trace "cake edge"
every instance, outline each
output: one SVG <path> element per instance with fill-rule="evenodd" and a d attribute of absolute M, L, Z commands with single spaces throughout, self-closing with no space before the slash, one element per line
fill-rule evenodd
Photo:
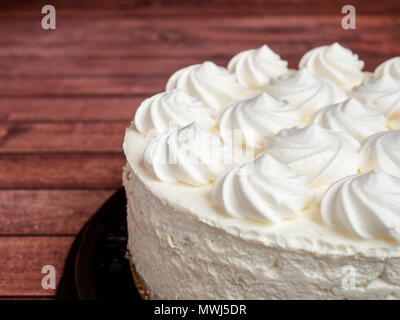
<path fill-rule="evenodd" d="M 150 300 L 150 292 L 144 280 L 140 274 L 138 272 L 133 262 L 132 256 L 128 249 L 127 248 L 125 255 L 125 257 L 129 262 L 130 267 L 134 282 L 138 292 L 142 300 Z"/>

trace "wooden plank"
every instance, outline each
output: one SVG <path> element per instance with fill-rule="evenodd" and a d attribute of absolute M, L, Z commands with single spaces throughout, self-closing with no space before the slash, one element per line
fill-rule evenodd
<path fill-rule="evenodd" d="M 55 57 L 48 59 L 41 57 L 34 57 L 27 59 L 27 57 L 6 57 L 0 60 L 0 77 L 19 77 L 23 79 L 30 77 L 36 78 L 45 76 L 54 78 L 65 77 L 77 77 L 81 76 L 96 77 L 133 77 L 131 76 L 144 77 L 155 76 L 167 78 L 174 72 L 179 69 L 190 65 L 203 62 L 205 58 L 204 56 L 194 57 L 142 57 L 122 56 L 117 58 L 104 56 L 90 56 L 82 55 L 78 57 Z M 220 65 L 226 65 L 229 60 L 229 57 L 216 56 L 207 58 Z"/>
<path fill-rule="evenodd" d="M 49 123 L 27 123 L 21 122 L 0 124 L 0 153 L 35 152 L 116 152 L 122 152 L 122 147 L 125 130 L 129 125 L 129 122 L 124 121 L 120 122 L 83 122 Z"/>
<path fill-rule="evenodd" d="M 124 155 L 122 153 L 118 154 L 77 154 L 60 153 L 56 154 L 9 154 L 0 156 L 0 189 L 45 189 L 49 188 L 66 189 L 104 189 L 119 188 L 121 184 L 122 169 L 125 163 Z"/>
<path fill-rule="evenodd" d="M 166 79 L 164 77 L 160 78 L 146 78 L 133 76 L 132 78 L 112 78 L 108 77 L 100 78 L 83 77 L 69 78 L 40 78 L 42 77 L 23 79 L 18 78 L 4 79 L 0 79 L 0 97 L 39 95 L 44 97 L 49 96 L 55 96 L 71 94 L 85 95 L 102 94 L 102 95 L 129 94 L 151 95 L 165 90 Z"/>
<path fill-rule="evenodd" d="M 90 56 L 151 56 L 155 57 L 166 56 L 190 56 L 197 55 L 211 56 L 220 55 L 229 56 L 242 50 L 259 46 L 266 42 L 283 57 L 293 57 L 293 52 L 299 57 L 312 47 L 338 41 L 360 53 L 361 55 L 388 56 L 400 51 L 399 33 L 400 23 L 396 16 L 357 16 L 357 30 L 343 30 L 341 26 L 342 16 L 292 16 L 283 16 L 244 17 L 240 19 L 229 17 L 220 17 L 200 18 L 182 17 L 178 20 L 161 18 L 136 18 L 106 19 L 102 18 L 85 20 L 78 17 L 69 19 L 57 27 L 57 32 L 46 32 L 36 27 L 38 22 L 32 19 L 21 20 L 16 23 L 12 20 L 0 20 L 0 49 L 0 57 L 23 56 L 40 56 L 44 57 L 63 56 L 79 56 L 83 53 Z"/>
<path fill-rule="evenodd" d="M 186 15 L 215 14 L 223 15 L 258 14 L 262 13 L 275 14 L 284 14 L 296 12 L 298 14 L 335 14 L 339 13 L 344 3 L 340 1 L 305 0 L 300 2 L 295 0 L 248 0 L 244 2 L 240 0 L 170 0 L 166 1 L 154 0 L 131 0 L 105 1 L 91 0 L 87 1 L 71 0 L 67 1 L 59 0 L 53 0 L 52 4 L 56 7 L 59 12 L 68 12 L 79 14 L 117 14 L 122 15 L 126 14 L 147 15 L 151 16 L 158 15 L 173 15 L 177 14 Z M 382 0 L 378 3 L 373 0 L 353 0 L 352 3 L 360 13 L 383 14 L 400 12 L 400 7 L 398 2 L 390 0 Z M 37 2 L 31 1 L 18 1 L 18 4 L 11 2 L 5 2 L 0 4 L 1 12 L 14 13 L 20 13 L 21 11 L 27 14 L 36 14 L 41 7 Z"/>
<path fill-rule="evenodd" d="M 55 296 L 55 290 L 43 290 L 41 282 L 44 275 L 41 272 L 43 265 L 51 265 L 55 267 L 56 271 L 56 279 L 58 284 L 62 274 L 66 257 L 75 237 L 0 237 L 0 256 L 2 261 L 0 271 L 0 296 Z"/>
<path fill-rule="evenodd" d="M 26 98 L 18 96 L 14 98 L 2 98 L 0 105 L 0 121 L 93 121 L 97 120 L 110 121 L 126 121 L 126 124 L 133 120 L 136 109 L 146 96 L 121 96 L 117 97 L 113 96 L 91 97 L 90 96 L 82 97 L 75 97 L 69 96 L 50 98 L 32 98 L 30 97 Z"/>
<path fill-rule="evenodd" d="M 55 235 L 59 234 L 70 235 L 76 235 L 80 230 L 89 218 L 114 192 L 114 190 L 0 190 L 0 235 Z"/>

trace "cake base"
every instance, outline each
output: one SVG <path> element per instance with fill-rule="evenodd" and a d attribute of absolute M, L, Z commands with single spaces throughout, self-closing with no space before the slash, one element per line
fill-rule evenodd
<path fill-rule="evenodd" d="M 150 299 L 150 295 L 149 290 L 148 290 L 144 280 L 143 279 L 137 271 L 135 266 L 132 260 L 132 256 L 128 250 L 127 249 L 125 256 L 125 257 L 129 262 L 129 263 L 134 281 L 137 289 L 140 296 L 143 300 L 148 300 Z"/>

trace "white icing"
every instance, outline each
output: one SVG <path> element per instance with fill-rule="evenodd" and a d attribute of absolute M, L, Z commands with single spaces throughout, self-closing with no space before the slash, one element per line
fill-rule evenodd
<path fill-rule="evenodd" d="M 364 67 L 364 62 L 358 59 L 358 55 L 354 54 L 350 49 L 345 48 L 337 43 L 332 44 L 315 48 L 306 53 L 302 58 L 299 64 L 299 69 L 306 68 L 318 75 L 332 81 L 345 90 L 351 90 L 354 86 L 358 85 L 363 81 L 364 77 L 362 70 Z"/>
<path fill-rule="evenodd" d="M 387 118 L 373 109 L 359 102 L 357 99 L 352 98 L 343 102 L 325 107 L 314 115 L 313 122 L 325 128 L 345 133 L 362 143 L 365 138 L 375 133 L 388 130 L 387 125 Z"/>
<path fill-rule="evenodd" d="M 206 105 L 216 110 L 218 110 L 225 105 L 235 99 L 251 95 L 248 89 L 237 81 L 236 76 L 223 67 L 218 66 L 212 62 L 206 61 L 205 63 L 190 66 L 179 70 L 174 73 L 167 82 L 166 89 L 168 91 L 177 88 L 182 89 L 203 100 Z"/>
<path fill-rule="evenodd" d="M 187 126 L 169 131 L 151 140 L 144 153 L 144 162 L 147 168 L 160 180 L 166 182 L 181 182 L 192 185 L 197 186 L 205 185 L 211 183 L 220 172 L 226 167 L 232 164 L 232 150 L 227 146 L 222 144 L 219 137 L 198 126 L 197 124 L 192 123 Z"/>
<path fill-rule="evenodd" d="M 388 131 L 375 134 L 366 139 L 360 152 L 360 170 L 363 172 L 367 172 L 377 168 L 379 168 L 392 175 L 400 178 L 400 129 L 395 131 Z"/>
<path fill-rule="evenodd" d="M 283 76 L 277 79 L 272 79 L 269 85 L 264 89 L 270 94 L 279 99 L 288 101 L 293 106 L 301 110 L 303 114 L 303 118 L 307 121 L 320 109 L 328 105 L 340 102 L 347 99 L 346 93 L 334 83 L 318 76 L 312 73 L 307 69 L 302 69 L 297 72 L 293 72 L 288 75 Z"/>
<path fill-rule="evenodd" d="M 277 100 L 265 93 L 262 93 L 253 97 L 235 101 L 226 106 L 220 117 L 219 124 L 219 128 L 220 134 L 225 143 L 234 143 L 238 147 L 242 147 L 242 144 L 246 144 L 249 148 L 258 149 L 264 148 L 264 137 L 274 135 L 279 132 L 282 128 L 289 128 L 301 124 L 301 112 L 282 101 Z"/>
<path fill-rule="evenodd" d="M 190 123 L 195 122 L 204 128 L 210 130 L 216 126 L 215 114 L 213 110 L 205 106 L 203 102 L 198 98 L 191 95 L 185 91 L 178 89 L 174 89 L 170 91 L 157 94 L 143 101 L 136 112 L 134 122 L 138 131 L 144 134 L 150 134 L 153 130 L 156 135 L 164 132 L 178 126 L 180 127 Z"/>
<path fill-rule="evenodd" d="M 375 169 L 369 173 L 350 176 L 343 179 L 332 185 L 326 192 L 322 200 L 321 207 L 321 213 L 324 221 L 330 226 L 337 227 L 346 228 L 354 234 L 364 239 L 371 239 L 378 238 L 393 239 L 400 242 L 400 179 L 390 175 L 379 169 Z"/>
<path fill-rule="evenodd" d="M 393 119 L 389 121 L 388 125 L 391 130 L 400 130 L 400 117 Z"/>
<path fill-rule="evenodd" d="M 239 82 L 244 85 L 253 89 L 257 89 L 267 84 L 272 79 L 288 72 L 287 61 L 281 60 L 280 56 L 273 52 L 267 45 L 264 45 L 259 48 L 243 51 L 234 56 L 230 61 L 228 65 L 228 70 L 233 73 L 235 73 Z"/>
<path fill-rule="evenodd" d="M 315 124 L 307 126 L 300 126 L 289 129 L 283 129 L 275 137 L 266 138 L 265 147 L 265 152 L 270 154 L 293 169 L 295 171 L 308 177 L 308 184 L 313 187 L 327 185 L 344 177 L 358 172 L 358 155 L 356 150 L 358 143 L 351 138 L 339 133 L 325 129 Z"/>
<path fill-rule="evenodd" d="M 306 185 L 307 178 L 297 174 L 291 169 L 268 154 L 265 154 L 255 159 L 229 168 L 219 175 L 213 185 L 212 196 L 214 202 L 223 207 L 227 213 L 233 217 L 240 218 L 251 218 L 261 220 L 270 223 L 275 223 L 279 222 L 283 219 L 297 217 L 300 213 L 313 199 L 313 193 Z"/>
<path fill-rule="evenodd" d="M 386 73 L 376 78 L 369 79 L 363 82 L 363 84 L 355 88 L 351 94 L 363 103 L 373 108 L 390 119 L 400 116 L 400 79 L 398 80 Z"/>
<path fill-rule="evenodd" d="M 400 57 L 394 57 L 384 62 L 378 66 L 375 70 L 374 74 L 377 78 L 378 77 L 383 74 L 387 74 L 392 78 L 400 80 Z"/>

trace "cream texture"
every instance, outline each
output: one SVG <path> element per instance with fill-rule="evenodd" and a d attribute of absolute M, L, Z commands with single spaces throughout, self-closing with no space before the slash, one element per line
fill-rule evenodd
<path fill-rule="evenodd" d="M 277 134 L 282 128 L 289 128 L 301 124 L 301 112 L 285 102 L 276 99 L 265 93 L 262 93 L 253 97 L 235 101 L 226 106 L 222 112 L 219 119 L 219 129 L 220 135 L 225 143 L 232 143 L 239 147 L 243 144 L 252 149 L 262 149 L 264 146 L 264 137 Z M 235 138 L 235 131 L 241 138 Z"/>
<path fill-rule="evenodd" d="M 225 167 L 232 163 L 233 154 L 231 148 L 221 143 L 219 137 L 200 127 L 196 123 L 192 123 L 187 126 L 171 130 L 163 134 L 152 139 L 144 151 L 144 162 L 147 168 L 159 179 L 165 182 L 172 182 L 177 181 L 197 186 L 207 184 L 214 180 L 217 174 L 222 171 Z"/>
<path fill-rule="evenodd" d="M 343 179 L 334 184 L 328 189 L 323 198 L 321 204 L 321 213 L 324 221 L 330 226 L 346 228 L 359 237 L 365 239 L 372 239 L 377 238 L 392 239 L 400 242 L 400 179 L 392 176 L 379 169 L 367 173 L 351 176 Z"/>
<path fill-rule="evenodd" d="M 228 70 L 222 67 L 218 66 L 212 62 L 206 61 L 205 63 L 189 66 L 177 71 L 170 77 L 166 85 L 166 90 L 168 91 L 177 88 L 182 89 L 195 96 L 203 100 L 204 103 L 215 110 L 218 110 L 225 105 L 235 99 L 251 95 L 251 92 L 244 86 L 238 82 L 236 76 L 228 72 Z"/>
<path fill-rule="evenodd" d="M 271 78 L 277 77 L 288 72 L 287 61 L 282 60 L 279 55 L 273 52 L 267 45 L 264 45 L 257 49 L 247 50 L 239 53 L 232 58 L 228 64 L 228 70 L 233 73 L 235 73 L 239 82 L 248 87 L 255 90 L 268 84 Z"/>
<path fill-rule="evenodd" d="M 299 69 L 305 68 L 310 70 L 312 72 L 335 83 L 340 87 L 346 90 L 350 90 L 355 86 L 360 84 L 363 80 L 365 76 L 362 71 L 364 67 L 364 62 L 359 59 L 357 54 L 351 53 L 353 52 L 337 43 L 334 44 L 315 48 L 306 53 L 301 59 L 299 65 Z"/>
<path fill-rule="evenodd" d="M 400 130 L 400 117 L 390 120 L 388 125 L 391 130 Z"/>
<path fill-rule="evenodd" d="M 314 198 L 314 193 L 306 186 L 307 178 L 297 174 L 291 169 L 268 154 L 263 154 L 255 159 L 229 168 L 218 176 L 213 186 L 212 193 L 213 200 L 218 204 L 224 208 L 227 213 L 233 217 L 240 218 L 251 218 L 264 221 L 268 223 L 275 223 L 279 222 L 283 219 L 297 217 L 300 213 Z"/>
<path fill-rule="evenodd" d="M 383 74 L 387 74 L 391 77 L 395 79 L 400 80 L 400 57 L 394 57 L 384 62 L 378 66 L 375 70 L 374 74 L 377 78 Z"/>
<path fill-rule="evenodd" d="M 387 125 L 387 118 L 371 108 L 361 103 L 353 98 L 340 103 L 325 107 L 314 115 L 313 122 L 327 129 L 348 134 L 361 143 L 369 136 L 376 133 L 388 130 Z"/>
<path fill-rule="evenodd" d="M 357 173 L 358 167 L 358 155 L 356 149 L 360 146 L 352 138 L 333 131 L 327 130 L 315 124 L 305 126 L 300 126 L 289 129 L 283 129 L 275 136 L 266 139 L 264 152 L 270 154 L 280 161 L 286 164 L 298 173 L 308 177 L 307 183 L 312 187 L 328 185 L 343 177 Z"/>
<path fill-rule="evenodd" d="M 352 95 L 353 96 L 363 103 L 373 108 L 390 119 L 395 118 L 400 116 L 400 79 L 393 79 L 390 75 L 385 73 L 379 77 L 366 80 L 363 84 L 353 90 Z"/>
<path fill-rule="evenodd" d="M 289 74 L 276 79 L 272 79 L 269 85 L 264 90 L 279 99 L 288 101 L 294 107 L 302 111 L 302 114 L 305 121 L 309 121 L 316 112 L 325 106 L 340 102 L 347 99 L 347 93 L 332 82 L 316 75 L 307 69 L 302 69 L 300 70 Z"/>
<path fill-rule="evenodd" d="M 359 167 L 362 172 L 368 172 L 376 168 L 379 168 L 392 175 L 400 178 L 400 129 L 395 131 L 382 132 L 371 136 L 365 141 L 361 150 L 360 151 L 360 163 Z"/>
<path fill-rule="evenodd" d="M 174 89 L 170 91 L 157 94 L 143 101 L 136 112 L 134 122 L 138 131 L 144 134 L 152 134 L 157 135 L 178 126 L 180 127 L 190 123 L 195 122 L 205 129 L 212 130 L 216 125 L 215 112 L 211 109 L 205 106 L 200 99 L 191 95 L 185 91 L 178 89 Z"/>

